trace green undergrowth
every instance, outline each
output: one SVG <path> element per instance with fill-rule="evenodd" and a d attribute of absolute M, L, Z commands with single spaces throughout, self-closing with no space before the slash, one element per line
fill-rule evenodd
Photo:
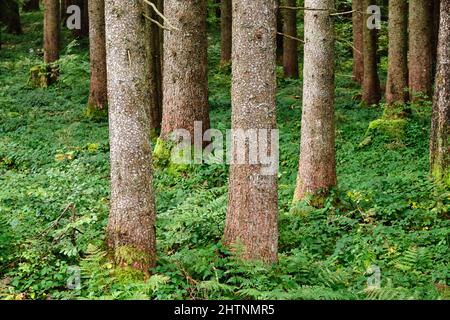
<path fill-rule="evenodd" d="M 280 250 L 279 263 L 273 266 L 265 266 L 257 262 L 243 262 L 221 244 L 228 198 L 228 166 L 224 164 L 191 166 L 175 172 L 166 166 L 155 166 L 154 184 L 157 206 L 158 265 L 146 281 L 133 274 L 116 270 L 106 254 L 105 237 L 109 203 L 109 151 L 107 118 L 86 118 L 84 113 L 89 91 L 89 65 L 85 43 L 66 41 L 60 63 L 60 82 L 47 88 L 31 88 L 27 82 L 30 68 L 40 63 L 41 14 L 23 14 L 25 34 L 21 36 L 4 35 L 0 60 L 0 298 L 11 299 L 308 299 L 449 299 L 449 191 L 429 179 L 428 142 L 431 109 L 429 104 L 412 105 L 409 118 L 401 123 L 401 135 L 397 135 L 397 126 L 378 121 L 376 134 L 368 133 L 372 122 L 382 118 L 383 107 L 361 108 L 356 100 L 359 88 L 350 81 L 351 65 L 345 61 L 351 51 L 342 44 L 337 45 L 342 62 L 337 66 L 336 89 L 336 123 L 338 187 L 319 210 L 303 202 L 292 207 L 291 202 L 297 173 L 301 116 L 301 80 L 278 80 L 277 106 L 280 135 L 279 206 Z M 215 34 L 210 41 L 210 100 L 212 127 L 224 130 L 230 128 L 230 69 L 217 69 L 220 49 Z M 371 265 L 381 269 L 381 288 L 367 289 Z M 80 286 L 68 290 L 67 284 L 75 270 L 79 270 L 81 277 Z M 338 26 L 339 33 L 348 34 L 348 27 Z M 360 145 L 370 135 L 370 143 Z"/>

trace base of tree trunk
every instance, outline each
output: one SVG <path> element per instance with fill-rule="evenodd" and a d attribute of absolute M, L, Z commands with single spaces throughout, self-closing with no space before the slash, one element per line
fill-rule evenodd
<path fill-rule="evenodd" d="M 108 110 L 106 105 L 99 105 L 95 104 L 89 103 L 85 106 L 84 114 L 87 118 L 94 119 L 102 119 L 106 118 L 108 114 Z"/>
<path fill-rule="evenodd" d="M 38 88 L 46 88 L 56 82 L 58 78 L 59 74 L 59 70 L 58 66 L 54 65 L 48 65 L 46 66 L 35 66 L 30 69 L 29 82 L 33 87 Z"/>

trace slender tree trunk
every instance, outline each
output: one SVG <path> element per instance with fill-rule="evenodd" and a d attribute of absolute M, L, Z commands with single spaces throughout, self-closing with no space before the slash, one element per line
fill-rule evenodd
<path fill-rule="evenodd" d="M 232 0 L 222 0 L 221 3 L 221 65 L 226 65 L 231 63 L 231 58 L 232 36 Z"/>
<path fill-rule="evenodd" d="M 443 181 L 446 185 L 450 187 L 450 0 L 442 0 L 441 5 L 440 24 L 437 67 L 436 84 L 433 107 L 430 146 L 430 162 L 432 174 L 436 180 Z"/>
<path fill-rule="evenodd" d="M 105 110 L 107 103 L 107 84 L 106 61 L 105 32 L 105 17 L 104 13 L 105 9 L 105 4 L 104 0 L 90 0 L 89 4 L 90 50 L 90 66 L 91 71 L 90 90 L 87 109 L 87 114 L 97 111 Z"/>
<path fill-rule="evenodd" d="M 254 0 L 252 1 L 233 1 L 233 60 L 232 67 L 233 71 L 232 92 L 232 127 L 234 132 L 252 130 L 264 129 L 272 133 L 276 126 L 276 107 L 275 103 L 276 81 L 276 5 L 275 0 Z M 278 208 L 277 185 L 277 172 L 264 172 L 261 161 L 256 164 L 250 164 L 249 160 L 246 164 L 232 163 L 230 167 L 229 202 L 224 236 L 226 245 L 239 244 L 243 245 L 242 259 L 257 259 L 270 263 L 277 262 L 278 239 L 277 212 Z M 234 158 L 238 152 L 243 151 L 251 157 L 252 153 L 249 144 L 264 140 L 264 135 L 260 134 L 257 140 L 247 139 L 241 139 L 233 135 L 232 144 L 239 144 L 241 148 L 236 146 L 231 154 Z M 259 154 L 269 151 L 260 144 Z"/>
<path fill-rule="evenodd" d="M 287 78 L 299 78 L 298 53 L 298 41 L 288 37 L 283 38 L 283 58 L 284 76 Z M 284 20 L 284 34 L 293 38 L 297 38 L 297 11 L 290 9 L 282 9 Z M 297 0 L 286 0 L 285 2 L 286 6 L 292 7 L 296 7 Z"/>
<path fill-rule="evenodd" d="M 363 1 L 361 0 L 352 0 L 352 9 L 354 12 L 352 13 L 353 35 L 353 80 L 361 85 L 363 81 L 364 72 L 363 49 L 363 30 L 364 26 Z"/>
<path fill-rule="evenodd" d="M 44 62 L 48 64 L 53 62 L 59 59 L 60 39 L 59 11 L 59 0 L 44 0 L 45 11 L 44 12 Z"/>
<path fill-rule="evenodd" d="M 388 68 L 388 76 L 386 88 L 386 99 L 389 106 L 398 103 L 405 103 L 408 99 L 408 94 L 406 90 L 408 86 L 407 48 L 407 32 L 408 18 L 407 20 L 408 5 L 407 0 L 389 0 L 389 45 Z"/>
<path fill-rule="evenodd" d="M 277 58 L 276 60 L 278 65 L 283 65 L 283 45 L 284 39 L 283 35 L 279 34 L 283 32 L 283 17 L 279 8 L 281 4 L 281 0 L 274 0 L 276 1 L 277 11 L 277 31 L 276 44 L 277 52 L 276 50 Z"/>
<path fill-rule="evenodd" d="M 433 60 L 432 56 L 433 26 L 432 16 L 433 8 L 433 1 L 415 0 L 410 0 L 409 3 L 409 86 L 413 93 L 412 100 L 416 101 L 421 98 L 417 94 L 424 94 L 431 97 L 433 76 L 432 74 Z"/>
<path fill-rule="evenodd" d="M 323 195 L 327 194 L 330 188 L 336 186 L 335 135 L 334 108 L 334 29 L 333 18 L 329 16 L 329 11 L 317 10 L 307 10 L 305 14 L 305 32 L 303 90 L 303 104 L 299 169 L 296 188 L 294 196 L 294 202 L 311 195 L 318 201 L 316 205 L 321 205 Z M 316 9 L 321 9 L 325 8 L 334 9 L 334 0 L 305 0 L 305 7 Z"/>
<path fill-rule="evenodd" d="M 152 149 L 149 137 L 150 127 L 149 117 L 146 112 L 151 99 L 149 88 L 149 29 L 143 17 L 143 1 L 105 0 L 107 66 L 110 138 L 111 178 L 111 204 L 108 229 L 108 243 L 118 266 L 127 266 L 147 272 L 156 263 L 155 210 L 154 196 L 152 188 Z"/>
<path fill-rule="evenodd" d="M 7 28 L 7 32 L 15 34 L 21 34 L 22 30 L 19 11 L 19 3 L 14 0 L 2 0 L 0 3 L 0 22 L 4 24 Z"/>
<path fill-rule="evenodd" d="M 150 113 L 152 134 L 160 131 L 162 118 L 162 80 L 161 57 L 160 58 L 161 50 L 161 39 L 160 35 L 161 31 L 160 27 L 154 23 L 150 23 L 150 50 L 151 54 L 150 59 L 150 83 L 152 98 L 150 106 Z M 162 25 L 165 24 L 150 6 L 146 6 L 146 12 L 148 16 L 157 21 Z M 158 7 L 158 3 L 154 4 Z"/>
<path fill-rule="evenodd" d="M 442 0 L 433 0 L 433 15 L 432 13 L 433 29 L 432 50 L 432 59 L 433 63 L 432 74 L 434 75 L 436 74 L 437 60 L 437 56 L 438 38 L 439 34 L 440 12 L 440 1 Z"/>
<path fill-rule="evenodd" d="M 166 0 L 164 5 L 165 15 L 178 30 L 165 31 L 164 45 L 163 106 L 163 116 L 161 138 L 166 141 L 172 132 L 178 129 L 184 129 L 189 131 L 194 138 L 194 122 L 201 121 L 203 126 L 203 132 L 210 128 L 209 122 L 207 64 L 207 50 L 206 17 L 207 11 L 206 0 Z"/>
<path fill-rule="evenodd" d="M 40 9 L 39 4 L 39 0 L 27 0 L 23 5 L 23 10 L 26 12 L 39 11 Z"/>
<path fill-rule="evenodd" d="M 367 105 L 379 104 L 381 98 L 381 92 L 380 83 L 377 70 L 377 29 L 369 29 L 366 22 L 369 18 L 369 14 L 365 14 L 363 29 L 363 57 L 364 71 L 363 84 L 362 101 Z M 363 0 L 363 11 L 365 12 L 370 5 L 376 5 L 376 0 Z"/>

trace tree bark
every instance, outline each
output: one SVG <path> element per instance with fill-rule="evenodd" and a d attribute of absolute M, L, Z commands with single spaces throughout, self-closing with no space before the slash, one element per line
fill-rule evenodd
<path fill-rule="evenodd" d="M 432 73 L 433 65 L 433 52 L 432 48 L 433 36 L 433 23 L 432 19 L 433 7 L 433 1 L 411 0 L 409 2 L 409 86 L 412 92 L 412 100 L 416 101 L 420 99 L 419 93 L 430 97 L 432 93 L 432 85 L 433 77 Z"/>
<path fill-rule="evenodd" d="M 222 0 L 221 3 L 221 65 L 226 65 L 231 63 L 231 58 L 232 36 L 232 0 Z"/>
<path fill-rule="evenodd" d="M 27 0 L 23 5 L 23 9 L 25 12 L 40 11 L 39 0 Z"/>
<path fill-rule="evenodd" d="M 150 130 L 149 116 L 146 111 L 151 100 L 149 85 L 149 30 L 143 15 L 143 1 L 105 0 L 107 70 L 109 111 L 111 175 L 111 204 L 108 229 L 108 243 L 118 266 L 128 266 L 146 272 L 156 264 L 155 210 L 154 195 L 152 188 L 152 150 L 149 136 Z"/>
<path fill-rule="evenodd" d="M 46 64 L 51 63 L 59 59 L 60 39 L 59 11 L 59 0 L 44 0 L 45 11 L 44 12 L 44 61 Z"/>
<path fill-rule="evenodd" d="M 166 141 L 172 132 L 178 129 L 184 129 L 189 131 L 194 138 L 194 122 L 198 121 L 202 122 L 203 131 L 208 130 L 210 125 L 209 117 L 208 98 L 206 18 L 207 11 L 206 0 L 167 0 L 164 5 L 165 15 L 178 30 L 165 31 L 164 43 L 163 92 L 163 116 L 161 138 Z"/>
<path fill-rule="evenodd" d="M 443 181 L 448 186 L 450 186 L 450 0 L 441 0 L 440 29 L 439 33 L 436 83 L 433 106 L 432 121 L 430 140 L 430 161 L 431 171 L 434 178 L 439 181 Z"/>
<path fill-rule="evenodd" d="M 288 37 L 283 38 L 283 60 L 284 76 L 287 78 L 299 78 L 298 53 L 298 41 Z M 297 38 L 297 11 L 290 9 L 282 9 L 284 20 L 284 34 L 293 38 Z M 286 0 L 285 2 L 286 6 L 292 7 L 296 7 L 296 0 Z"/>
<path fill-rule="evenodd" d="M 408 81 L 407 52 L 407 32 L 408 18 L 407 20 L 408 5 L 407 0 L 389 0 L 389 44 L 388 67 L 388 76 L 386 88 L 386 98 L 388 105 L 393 105 L 397 103 L 401 104 L 407 102 L 408 98 L 408 91 L 407 93 Z"/>
<path fill-rule="evenodd" d="M 104 0 L 90 0 L 88 4 L 90 23 L 89 21 L 90 32 L 89 30 L 90 40 L 90 67 L 91 71 L 90 86 L 90 92 L 88 101 L 87 112 L 105 110 L 107 103 L 107 84 L 106 61 L 105 32 L 105 17 L 104 13 L 105 9 L 105 4 Z"/>
<path fill-rule="evenodd" d="M 352 0 L 352 9 L 354 12 L 352 13 L 353 35 L 353 80 L 361 85 L 363 81 L 364 72 L 363 49 L 363 30 L 364 26 L 363 1 L 361 0 Z"/>
<path fill-rule="evenodd" d="M 336 186 L 335 133 L 334 106 L 334 80 L 335 76 L 334 63 L 334 27 L 333 18 L 329 15 L 329 11 L 317 10 L 307 10 L 305 14 L 305 30 L 303 92 L 303 103 L 300 152 L 299 169 L 296 188 L 294 196 L 294 202 L 304 199 L 309 196 L 314 196 L 319 202 L 315 204 L 320 206 L 323 196 L 327 194 L 330 188 Z M 305 7 L 316 9 L 321 9 L 325 8 L 334 9 L 334 0 L 305 0 Z"/>
<path fill-rule="evenodd" d="M 14 0 L 2 0 L 0 3 L 0 22 L 4 24 L 7 28 L 7 32 L 15 34 L 21 34 L 22 32 L 19 9 L 19 3 Z"/>
<path fill-rule="evenodd" d="M 367 105 L 379 104 L 381 98 L 381 92 L 380 83 L 377 70 L 377 29 L 369 29 L 366 23 L 369 17 L 367 13 L 364 15 L 363 26 L 363 59 L 364 69 L 363 84 L 362 101 Z M 365 12 L 370 5 L 376 5 L 376 0 L 363 0 L 363 12 Z"/>
<path fill-rule="evenodd" d="M 276 107 L 275 103 L 276 83 L 276 5 L 275 0 L 255 0 L 253 1 L 233 1 L 233 56 L 232 71 L 233 75 L 232 88 L 232 127 L 234 131 L 238 130 L 265 129 L 272 133 L 276 126 Z M 277 184 L 277 173 L 263 172 L 261 161 L 254 165 L 248 161 L 244 164 L 232 163 L 230 167 L 229 202 L 224 236 L 226 245 L 241 244 L 244 250 L 240 254 L 243 259 L 257 259 L 269 263 L 277 262 L 278 240 L 277 211 L 278 207 Z M 249 144 L 256 141 L 249 139 L 240 150 L 245 149 L 245 154 L 251 155 Z M 233 135 L 232 144 L 244 142 Z M 233 158 L 239 150 L 235 150 L 231 154 Z M 264 139 L 264 135 L 259 135 L 259 139 Z M 268 151 L 263 147 L 259 151 Z"/>

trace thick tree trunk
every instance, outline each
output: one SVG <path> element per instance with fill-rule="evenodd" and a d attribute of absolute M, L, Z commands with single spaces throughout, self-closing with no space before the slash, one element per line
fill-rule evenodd
<path fill-rule="evenodd" d="M 165 31 L 164 44 L 163 107 L 163 116 L 161 138 L 166 141 L 172 132 L 178 129 L 184 129 L 189 131 L 194 138 L 194 122 L 201 120 L 204 132 L 209 128 L 208 88 L 207 69 L 207 48 L 206 17 L 207 11 L 206 0 L 167 0 L 164 5 L 165 15 L 178 30 Z"/>
<path fill-rule="evenodd" d="M 409 3 L 409 86 L 413 95 L 411 100 L 415 101 L 421 98 L 417 94 L 423 94 L 430 97 L 432 93 L 432 87 L 433 77 L 432 73 L 433 65 L 433 52 L 432 48 L 433 36 L 433 23 L 432 19 L 433 7 L 433 1 L 415 0 L 410 0 Z"/>
<path fill-rule="evenodd" d="M 7 28 L 7 32 L 15 34 L 21 34 L 22 30 L 19 11 L 19 3 L 14 0 L 2 0 L 0 3 L 0 22 L 4 24 Z"/>
<path fill-rule="evenodd" d="M 434 178 L 445 183 L 450 187 L 450 0 L 441 0 L 440 26 L 438 52 L 437 72 L 436 77 L 436 84 L 433 107 L 431 134 L 430 143 L 430 159 L 431 171 Z"/>
<path fill-rule="evenodd" d="M 39 4 L 39 0 L 27 0 L 23 5 L 23 10 L 26 12 L 39 11 L 40 9 Z"/>
<path fill-rule="evenodd" d="M 393 105 L 397 103 L 405 103 L 408 99 L 407 89 L 408 85 L 407 49 L 407 32 L 408 18 L 407 20 L 408 5 L 407 0 L 389 0 L 389 45 L 388 68 L 388 76 L 386 88 L 386 98 L 388 105 Z"/>
<path fill-rule="evenodd" d="M 334 25 L 328 11 L 320 10 L 307 10 L 305 14 L 305 32 L 303 90 L 303 104 L 299 169 L 296 188 L 293 202 L 301 200 L 310 195 L 314 196 L 318 201 L 317 206 L 322 203 L 322 196 L 327 194 L 330 188 L 336 186 L 335 133 L 334 106 Z M 305 7 L 316 9 L 321 9 L 325 8 L 334 9 L 334 0 L 305 0 Z"/>
<path fill-rule="evenodd" d="M 44 3 L 45 8 L 44 15 L 44 62 L 48 64 L 53 62 L 59 59 L 60 39 L 59 10 L 59 0 L 45 0 Z"/>
<path fill-rule="evenodd" d="M 377 29 L 369 29 L 366 22 L 370 16 L 366 13 L 365 16 L 363 28 L 363 60 L 364 68 L 362 100 L 366 105 L 378 104 L 381 99 L 381 92 L 380 83 L 377 70 Z M 365 12 L 370 5 L 376 5 L 376 0 L 363 0 L 363 11 Z"/>
<path fill-rule="evenodd" d="M 233 60 L 232 67 L 233 71 L 232 92 L 232 126 L 235 133 L 239 130 L 264 129 L 271 133 L 276 127 L 276 107 L 275 103 L 276 81 L 276 5 L 275 0 L 254 0 L 252 1 L 233 1 Z M 277 262 L 278 239 L 277 212 L 278 208 L 277 185 L 277 172 L 264 172 L 261 161 L 255 164 L 250 164 L 248 160 L 245 164 L 232 163 L 230 167 L 229 202 L 224 236 L 226 245 L 239 244 L 243 246 L 242 259 L 257 259 L 270 263 Z M 263 134 L 259 134 L 259 139 L 253 140 L 240 139 L 233 135 L 232 143 L 241 145 L 231 153 L 234 158 L 238 152 L 243 152 L 247 155 L 252 156 L 249 144 L 263 141 L 267 142 Z M 259 154 L 269 151 L 260 145 Z"/>
<path fill-rule="evenodd" d="M 363 1 L 361 0 L 352 0 L 352 9 L 354 12 L 352 13 L 353 35 L 353 80 L 361 85 L 363 81 L 364 72 L 363 49 L 363 30 L 364 26 Z"/>
<path fill-rule="evenodd" d="M 297 11 L 290 9 L 282 9 L 284 20 L 284 34 L 292 38 L 286 37 L 283 40 L 283 60 L 284 76 L 287 78 L 299 78 L 298 53 L 298 40 L 292 39 L 297 37 Z M 292 7 L 296 7 L 296 0 L 285 0 L 286 6 Z"/>
<path fill-rule="evenodd" d="M 89 33 L 90 37 L 90 66 L 91 71 L 90 90 L 87 109 L 88 114 L 98 111 L 105 110 L 107 103 L 107 84 L 106 61 L 105 32 L 105 18 L 104 14 L 105 8 L 105 0 L 89 0 L 89 25 L 90 29 Z"/>
<path fill-rule="evenodd" d="M 118 266 L 128 266 L 148 272 L 149 268 L 154 267 L 156 262 L 155 209 L 154 196 L 152 188 L 152 150 L 149 136 L 150 122 L 146 111 L 151 100 L 149 88 L 149 34 L 146 22 L 143 18 L 143 1 L 105 0 L 107 69 L 110 130 L 111 186 L 111 204 L 108 231 L 108 243 Z"/>
<path fill-rule="evenodd" d="M 221 3 L 221 65 L 226 65 L 231 63 L 231 58 L 232 36 L 232 0 L 222 0 Z"/>

